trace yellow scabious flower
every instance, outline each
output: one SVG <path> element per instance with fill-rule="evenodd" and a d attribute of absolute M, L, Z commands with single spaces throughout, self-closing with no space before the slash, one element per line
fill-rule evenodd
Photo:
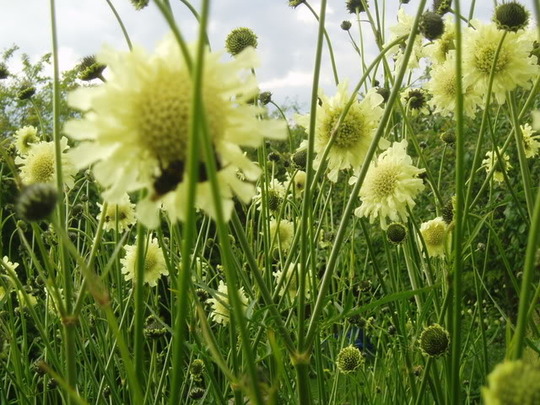
<path fill-rule="evenodd" d="M 65 133 L 82 143 L 71 152 L 80 168 L 93 164 L 94 177 L 104 188 L 104 200 L 117 203 L 124 193 L 145 189 L 148 196 L 137 205 L 137 217 L 147 226 L 155 229 L 159 224 L 159 209 L 162 205 L 172 221 L 184 219 L 187 194 L 187 183 L 184 178 L 184 169 L 187 156 L 193 83 L 188 65 L 174 37 L 170 34 L 159 45 L 155 53 L 150 55 L 140 47 L 134 47 L 131 52 L 119 52 L 106 47 L 97 57 L 98 61 L 107 65 L 110 74 L 106 83 L 96 87 L 80 88 L 71 93 L 68 99 L 70 105 L 85 112 L 83 119 L 66 122 Z M 250 103 L 258 93 L 257 81 L 250 70 L 257 64 L 254 48 L 247 48 L 228 62 L 221 62 L 222 54 L 207 51 L 204 56 L 203 84 L 201 89 L 208 130 L 213 146 L 221 197 L 225 219 L 229 218 L 233 208 L 233 193 L 247 204 L 255 193 L 254 182 L 260 174 L 260 168 L 246 157 L 240 146 L 259 147 L 265 138 L 282 139 L 286 134 L 284 122 L 258 119 L 265 110 Z M 216 213 L 204 160 L 201 155 L 196 201 L 197 206 L 214 218 Z M 189 51 L 193 60 L 196 46 L 192 46 Z"/>

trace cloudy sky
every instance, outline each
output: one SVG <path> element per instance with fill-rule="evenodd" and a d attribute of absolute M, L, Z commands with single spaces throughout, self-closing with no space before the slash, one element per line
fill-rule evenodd
<path fill-rule="evenodd" d="M 295 9 L 288 7 L 288 0 L 213 0 L 211 8 L 209 35 L 213 50 L 222 49 L 227 35 L 235 27 L 250 27 L 258 34 L 261 65 L 257 71 L 261 89 L 272 92 L 277 103 L 295 102 L 306 108 L 310 96 L 317 27 L 316 20 L 306 7 L 302 5 Z M 56 0 L 56 7 L 61 70 L 75 65 L 81 57 L 98 52 L 103 44 L 107 43 L 119 49 L 128 49 L 121 30 L 106 0 Z M 50 17 L 49 0 L 0 0 L 2 11 L 0 15 L 0 52 L 15 44 L 34 60 L 51 50 Z M 327 12 L 327 30 L 333 45 L 340 78 L 355 82 L 362 74 L 360 57 L 353 49 L 347 33 L 339 28 L 342 20 L 355 19 L 345 9 L 345 0 L 329 0 Z M 154 4 L 140 11 L 136 11 L 129 0 L 111 0 L 126 26 L 132 42 L 151 50 L 168 31 L 167 25 Z M 178 25 L 187 39 L 195 39 L 197 22 L 180 0 L 171 0 Z M 334 90 L 333 78 L 327 51 L 323 67 L 321 85 L 331 95 Z M 378 0 L 379 8 L 386 7 L 387 25 L 392 25 L 396 20 L 398 0 Z M 369 25 L 362 23 L 365 40 L 364 52 L 367 61 L 371 61 L 377 53 L 373 42 L 367 35 Z M 477 2 L 477 14 L 484 20 L 488 20 L 493 10 L 494 1 L 482 0 Z M 412 0 L 404 7 L 409 14 L 414 13 L 419 0 Z M 312 7 L 318 11 L 320 6 L 320 0 L 310 0 Z M 359 39 L 359 31 L 354 24 L 351 33 L 355 39 Z M 462 9 L 467 11 L 471 0 L 462 1 Z M 531 9 L 533 0 L 525 0 L 525 4 Z M 195 0 L 191 3 L 197 8 L 200 0 Z M 18 69 L 15 63 L 12 69 Z"/>

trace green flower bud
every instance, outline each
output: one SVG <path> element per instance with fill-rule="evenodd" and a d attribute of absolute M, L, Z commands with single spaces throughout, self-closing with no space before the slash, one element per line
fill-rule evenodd
<path fill-rule="evenodd" d="M 434 0 L 433 3 L 433 11 L 439 15 L 443 15 L 449 12 L 451 9 L 452 0 Z"/>
<path fill-rule="evenodd" d="M 342 30 L 347 31 L 351 28 L 352 25 L 350 21 L 344 20 L 341 24 L 340 26 Z"/>
<path fill-rule="evenodd" d="M 140 10 L 144 8 L 149 4 L 149 0 L 131 0 L 132 3 L 136 10 Z"/>
<path fill-rule="evenodd" d="M 305 2 L 305 0 L 289 0 L 289 6 L 295 8 L 301 4 Z"/>
<path fill-rule="evenodd" d="M 262 105 L 266 105 L 270 103 L 273 100 L 271 99 L 272 93 L 270 92 L 263 92 L 259 94 L 259 100 Z"/>
<path fill-rule="evenodd" d="M 441 215 L 445 223 L 449 224 L 453 221 L 454 211 L 454 205 L 452 199 L 445 204 L 441 211 Z"/>
<path fill-rule="evenodd" d="M 198 376 L 202 374 L 204 370 L 205 366 L 203 361 L 199 359 L 195 359 L 191 364 L 189 370 L 190 374 L 193 375 Z"/>
<path fill-rule="evenodd" d="M 424 355 L 435 358 L 443 355 L 447 353 L 449 349 L 450 345 L 450 337 L 448 332 L 444 328 L 437 324 L 434 324 L 424 329 L 420 336 L 420 347 Z"/>
<path fill-rule="evenodd" d="M 443 19 L 440 15 L 434 12 L 427 11 L 423 15 L 420 21 L 419 28 L 420 33 L 427 39 L 432 41 L 442 36 L 445 28 Z"/>
<path fill-rule="evenodd" d="M 357 370 L 364 362 L 364 358 L 361 352 L 353 345 L 343 348 L 338 354 L 336 363 L 338 369 L 341 373 L 348 374 L 353 372 Z"/>
<path fill-rule="evenodd" d="M 27 221 L 38 221 L 47 218 L 53 211 L 57 202 L 57 192 L 55 187 L 49 184 L 41 183 L 37 183 L 24 187 L 21 191 L 16 204 L 16 210 L 19 216 Z"/>
<path fill-rule="evenodd" d="M 99 63 L 94 55 L 84 57 L 80 63 L 77 67 L 79 71 L 78 75 L 79 79 L 85 81 L 89 81 L 98 78 L 104 81 L 102 74 L 107 65 Z"/>
<path fill-rule="evenodd" d="M 302 169 L 303 171 L 306 167 L 307 163 L 307 150 L 303 149 L 296 152 L 292 155 L 292 160 L 294 164 L 298 169 Z"/>
<path fill-rule="evenodd" d="M 453 145 L 455 143 L 456 139 L 455 132 L 451 129 L 444 132 L 440 135 L 440 139 L 444 142 L 449 145 Z"/>
<path fill-rule="evenodd" d="M 362 0 L 347 0 L 346 5 L 346 7 L 349 13 L 352 14 L 360 13 L 365 11 L 365 8 L 363 3 Z M 367 7 L 367 0 L 364 0 L 366 4 Z"/>
<path fill-rule="evenodd" d="M 405 239 L 407 235 L 407 230 L 405 226 L 403 224 L 399 223 L 393 223 L 388 226 L 388 227 L 386 231 L 387 235 L 387 240 L 392 243 L 394 244 L 398 244 L 402 243 Z"/>
<path fill-rule="evenodd" d="M 29 99 L 34 95 L 36 91 L 35 87 L 30 84 L 23 84 L 19 89 L 17 93 L 17 98 L 20 100 L 25 100 Z"/>
<path fill-rule="evenodd" d="M 233 30 L 228 36 L 226 40 L 226 48 L 229 53 L 234 56 L 240 53 L 246 48 L 250 46 L 256 48 L 258 44 L 256 35 L 250 28 L 241 27 Z"/>
<path fill-rule="evenodd" d="M 200 387 L 193 387 L 189 392 L 189 397 L 194 400 L 196 400 L 201 399 L 204 395 L 206 390 Z"/>
<path fill-rule="evenodd" d="M 524 28 L 528 25 L 530 14 L 528 10 L 521 4 L 515 1 L 510 1 L 512 2 L 504 3 L 496 7 L 493 19 L 498 29 L 514 32 Z"/>

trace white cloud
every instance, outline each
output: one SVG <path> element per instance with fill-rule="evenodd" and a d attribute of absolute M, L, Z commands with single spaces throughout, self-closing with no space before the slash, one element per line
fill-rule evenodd
<path fill-rule="evenodd" d="M 286 75 L 279 78 L 274 78 L 260 83 L 260 87 L 264 89 L 266 88 L 271 89 L 278 89 L 292 87 L 300 87 L 311 86 L 313 79 L 312 72 L 302 71 L 289 71 Z"/>

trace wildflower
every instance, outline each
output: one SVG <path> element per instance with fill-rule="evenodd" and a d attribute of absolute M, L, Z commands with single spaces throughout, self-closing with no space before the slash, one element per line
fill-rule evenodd
<path fill-rule="evenodd" d="M 431 41 L 441 37 L 444 32 L 445 28 L 444 22 L 442 18 L 438 13 L 427 11 L 422 16 L 419 25 L 419 30 L 422 35 L 427 39 Z"/>
<path fill-rule="evenodd" d="M 299 148 L 296 151 L 292 156 L 292 160 L 296 168 L 303 170 L 306 168 L 307 164 L 307 142 L 303 141 Z"/>
<path fill-rule="evenodd" d="M 301 4 L 305 2 L 305 0 L 289 0 L 288 5 L 289 3 L 289 6 L 294 8 L 298 7 Z"/>
<path fill-rule="evenodd" d="M 511 1 L 498 5 L 495 9 L 493 20 L 497 26 L 498 29 L 513 32 L 523 29 L 528 25 L 530 14 L 524 6 L 516 1 Z"/>
<path fill-rule="evenodd" d="M 499 105 L 505 102 L 506 93 L 518 87 L 530 88 L 531 81 L 537 78 L 540 67 L 536 64 L 536 60 L 529 55 L 533 45 L 528 36 L 515 32 L 506 32 L 498 30 L 494 24 L 483 24 L 479 22 L 475 25 L 478 29 L 468 28 L 464 35 L 463 54 L 464 87 L 474 86 L 482 96 L 488 91 L 488 86 L 493 66 L 493 81 L 492 92 Z M 496 60 L 495 57 L 503 36 L 505 36 Z"/>
<path fill-rule="evenodd" d="M 440 216 L 434 219 L 423 223 L 420 227 L 420 233 L 425 243 L 428 255 L 431 257 L 437 257 L 444 256 L 445 254 L 446 241 L 448 232 L 448 225 Z"/>
<path fill-rule="evenodd" d="M 371 164 L 359 193 L 362 203 L 355 211 L 355 215 L 359 217 L 369 217 L 371 224 L 378 216 L 382 228 L 386 229 L 387 218 L 395 222 L 406 219 L 408 215 L 408 209 L 412 209 L 415 204 L 414 198 L 424 189 L 423 181 L 417 176 L 425 171 L 425 169 L 419 169 L 412 165 L 412 159 L 406 154 L 407 141 L 403 140 L 400 142 L 396 142 L 379 156 L 377 160 Z"/>
<path fill-rule="evenodd" d="M 18 216 L 28 221 L 38 221 L 47 218 L 53 211 L 56 206 L 58 194 L 56 189 L 53 185 L 45 183 L 35 183 L 23 188 L 17 200 L 16 209 Z"/>
<path fill-rule="evenodd" d="M 26 155 L 22 157 L 16 157 L 15 162 L 17 165 L 21 165 L 20 172 L 21 179 L 25 185 L 40 183 L 56 184 L 56 169 L 55 144 L 52 142 L 42 142 L 31 144 L 29 149 Z M 62 174 L 64 183 L 68 188 L 72 188 L 74 184 L 73 176 L 78 173 L 70 157 L 65 153 L 69 148 L 66 137 L 62 137 L 60 141 L 60 147 L 62 154 L 61 158 L 62 164 Z"/>
<path fill-rule="evenodd" d="M 540 368 L 535 365 L 526 363 L 522 360 L 506 361 L 497 365 L 488 377 L 488 381 L 489 387 L 482 387 L 482 395 L 486 405 L 509 405 L 536 404 L 540 403 Z"/>
<path fill-rule="evenodd" d="M 299 274 L 298 273 L 298 264 L 290 264 L 287 270 L 283 269 L 284 270 L 276 269 L 273 273 L 273 275 L 276 280 L 277 285 L 281 284 L 280 290 L 278 291 L 278 295 L 281 296 L 287 295 L 292 302 L 297 295 L 299 286 L 298 281 Z M 305 294 L 306 300 L 310 298 L 312 289 L 311 286 L 310 277 L 306 277 L 306 289 Z"/>
<path fill-rule="evenodd" d="M 218 289 L 214 297 L 208 300 L 212 306 L 212 311 L 211 316 L 214 321 L 223 325 L 229 324 L 230 314 L 228 291 L 228 287 L 221 280 L 219 283 Z M 238 291 L 241 303 L 246 309 L 248 301 L 245 295 L 242 286 Z"/>
<path fill-rule="evenodd" d="M 192 80 L 185 60 L 174 37 L 170 35 L 161 42 L 155 54 L 149 55 L 141 47 L 135 47 L 131 52 L 123 53 L 106 48 L 98 57 L 98 61 L 107 64 L 111 77 L 100 86 L 77 89 L 71 93 L 68 100 L 71 106 L 87 112 L 82 119 L 66 122 L 65 133 L 83 142 L 71 152 L 80 168 L 94 163 L 93 173 L 97 181 L 105 188 L 104 199 L 116 203 L 124 193 L 144 189 L 148 196 L 137 205 L 137 216 L 147 227 L 154 228 L 159 225 L 159 208 L 162 204 L 172 221 L 184 219 L 188 185 L 184 180 L 184 168 L 188 147 L 191 107 Z M 265 137 L 282 139 L 286 134 L 284 122 L 258 119 L 264 109 L 248 103 L 259 93 L 254 76 L 248 73 L 256 61 L 254 50 L 248 47 L 231 61 L 224 63 L 220 61 L 222 54 L 206 52 L 205 57 L 202 91 L 209 132 L 218 169 L 217 175 L 225 220 L 229 219 L 233 206 L 232 195 L 236 195 L 247 204 L 255 193 L 253 183 L 260 175 L 260 168 L 245 156 L 240 146 L 258 147 Z M 206 174 L 204 158 L 200 163 L 201 176 L 196 193 L 196 205 L 214 218 L 217 213 Z M 196 47 L 191 46 L 189 51 L 193 59 Z"/>
<path fill-rule="evenodd" d="M 486 170 L 488 174 L 493 170 L 493 178 L 496 182 L 501 183 L 504 181 L 504 173 L 512 167 L 509 161 L 509 156 L 505 153 L 499 151 L 498 155 L 500 155 L 502 159 L 498 159 L 497 153 L 494 151 L 487 151 L 484 160 L 482 161 L 482 165 Z"/>
<path fill-rule="evenodd" d="M 321 93 L 322 106 L 318 107 L 316 119 L 315 140 L 314 148 L 317 155 L 314 162 L 315 169 L 320 166 L 323 153 L 333 137 L 333 142 L 328 154 L 328 178 L 335 183 L 338 178 L 339 171 L 351 168 L 356 171 L 361 167 L 374 135 L 383 111 L 380 105 L 383 101 L 382 97 L 373 90 L 370 90 L 362 101 L 354 100 L 338 128 L 336 126 L 350 97 L 347 90 L 347 84 L 343 81 L 338 87 L 338 93 L 330 99 Z M 297 122 L 308 130 L 309 124 L 309 115 L 296 117 Z"/>
<path fill-rule="evenodd" d="M 161 247 L 159 246 L 157 238 L 153 238 L 148 240 L 144 253 L 144 283 L 149 285 L 151 287 L 155 287 L 159 278 L 163 275 L 169 275 L 168 271 Z M 132 280 L 136 283 L 137 253 L 137 244 L 133 245 L 128 245 L 124 247 L 126 254 L 120 261 L 122 265 L 121 271 L 126 281 Z"/>
<path fill-rule="evenodd" d="M 166 334 L 167 334 L 167 329 L 164 325 L 162 321 L 157 318 L 153 315 L 147 317 L 143 331 L 146 338 L 153 339 L 158 339 Z"/>
<path fill-rule="evenodd" d="M 347 374 L 353 373 L 355 371 L 363 364 L 364 360 L 363 356 L 359 349 L 354 346 L 353 344 L 342 349 L 338 354 L 336 362 L 338 370 L 342 373 Z"/>
<path fill-rule="evenodd" d="M 258 97 L 259 100 L 262 105 L 266 105 L 272 102 L 272 93 L 267 91 L 268 92 L 261 92 Z"/>
<path fill-rule="evenodd" d="M 37 129 L 32 126 L 26 126 L 17 130 L 14 135 L 15 139 L 15 145 L 19 154 L 21 155 L 25 155 L 29 152 L 31 145 L 36 143 L 39 141 L 39 137 L 37 135 Z"/>
<path fill-rule="evenodd" d="M 19 263 L 10 261 L 8 256 L 4 256 L 2 259 L 2 266 L 0 266 L 0 270 L 3 272 L 7 272 L 9 276 L 15 275 L 15 271 L 16 269 L 19 265 Z"/>
<path fill-rule="evenodd" d="M 442 208 L 441 210 L 441 214 L 442 218 L 447 225 L 449 225 L 452 223 L 454 215 L 454 211 L 455 197 L 452 197 Z"/>
<path fill-rule="evenodd" d="M 532 158 L 539 154 L 538 153 L 540 148 L 540 135 L 534 135 L 535 132 L 529 124 L 525 124 L 520 126 L 522 135 L 524 151 L 527 158 Z"/>
<path fill-rule="evenodd" d="M 352 14 L 360 13 L 365 11 L 364 3 L 364 1 L 367 7 L 367 0 L 347 0 L 346 3 L 346 7 L 349 13 Z"/>
<path fill-rule="evenodd" d="M 397 17 L 398 21 L 397 24 L 389 28 L 391 34 L 389 40 L 391 42 L 404 36 L 407 36 L 411 33 L 414 22 L 414 17 L 406 14 L 404 8 L 399 8 Z M 419 67 L 419 61 L 424 55 L 421 36 L 416 35 L 414 38 L 413 50 L 407 65 L 408 69 L 414 69 Z M 395 63 L 394 70 L 398 71 L 402 63 L 404 54 L 404 47 L 400 47 L 396 44 L 395 51 L 390 51 L 394 53 Z"/>
<path fill-rule="evenodd" d="M 431 79 L 426 86 L 426 90 L 430 93 L 432 97 L 427 103 L 435 109 L 435 111 L 444 116 L 454 115 L 456 108 L 456 83 L 455 54 L 453 50 L 444 62 L 433 66 L 431 73 Z M 469 85 L 464 89 L 463 98 L 463 108 L 464 114 L 472 118 L 475 116 L 477 108 L 482 102 L 481 96 L 473 85 Z"/>
<path fill-rule="evenodd" d="M 230 32 L 226 40 L 226 48 L 229 53 L 234 56 L 240 54 L 245 48 L 250 47 L 257 48 L 258 43 L 257 38 L 255 34 L 251 29 L 242 27 L 234 29 Z"/>
<path fill-rule="evenodd" d="M 390 224 L 386 230 L 387 240 L 392 243 L 397 245 L 402 243 L 405 239 L 407 235 L 407 228 L 403 224 L 395 222 Z"/>
<path fill-rule="evenodd" d="M 90 81 L 97 78 L 102 79 L 100 80 L 105 81 L 102 74 L 106 67 L 106 65 L 98 62 L 95 55 L 84 57 L 80 63 L 77 67 L 79 72 L 78 75 L 79 79 L 86 81 Z"/>
<path fill-rule="evenodd" d="M 451 128 L 450 128 L 446 130 L 440 135 L 440 139 L 445 143 L 448 145 L 454 145 L 456 140 L 456 136 L 454 130 Z"/>
<path fill-rule="evenodd" d="M 290 182 L 292 183 L 293 193 L 296 197 L 300 197 L 302 194 L 306 186 L 307 175 L 306 172 L 305 172 L 301 170 L 297 170 L 292 177 L 291 179 L 290 177 Z"/>
<path fill-rule="evenodd" d="M 450 336 L 447 330 L 438 324 L 432 324 L 431 326 L 424 328 L 419 338 L 421 351 L 426 356 L 435 358 L 443 355 L 448 352 L 450 345 Z"/>
<path fill-rule="evenodd" d="M 96 218 L 99 222 L 104 214 L 105 215 L 103 229 L 107 231 L 116 229 L 116 224 L 118 224 L 118 231 L 123 232 L 136 222 L 135 213 L 135 205 L 131 203 L 128 195 L 124 193 L 118 204 L 110 203 L 112 204 L 107 204 L 106 211 L 103 212 L 104 205 L 97 203 L 100 209 L 100 212 Z"/>
<path fill-rule="evenodd" d="M 21 309 L 25 309 L 29 307 L 35 307 L 37 304 L 37 297 L 30 293 L 25 292 L 27 291 L 18 290 L 17 292 L 17 296 L 19 304 L 19 308 Z"/>
<path fill-rule="evenodd" d="M 270 222 L 269 229 L 271 237 L 272 242 L 274 246 L 279 246 L 282 251 L 288 251 L 290 248 L 293 240 L 294 234 L 294 224 L 290 221 L 283 219 L 278 223 L 274 218 Z"/>
<path fill-rule="evenodd" d="M 195 361 L 194 359 L 190 365 L 189 370 L 189 371 L 192 376 L 200 376 L 204 372 L 205 366 L 203 360 L 199 359 L 195 359 Z"/>
<path fill-rule="evenodd" d="M 188 394 L 190 398 L 194 400 L 198 400 L 202 398 L 206 392 L 204 388 L 200 387 L 195 387 L 191 388 Z"/>
<path fill-rule="evenodd" d="M 427 99 L 428 93 L 424 89 L 418 88 L 411 88 L 403 92 L 401 98 L 407 109 L 413 116 L 420 114 L 425 114 L 429 113 L 428 107 L 428 103 Z"/>
<path fill-rule="evenodd" d="M 451 18 L 445 18 L 444 24 L 445 28 L 441 36 L 426 45 L 424 50 L 425 56 L 429 57 L 434 64 L 439 64 L 444 62 L 451 51 L 455 50 L 455 27 Z"/>
<path fill-rule="evenodd" d="M 278 179 L 272 178 L 267 186 L 266 198 L 267 202 L 268 208 L 271 212 L 275 212 L 279 211 L 282 203 L 286 196 L 286 191 L 284 186 Z M 257 187 L 258 193 L 253 198 L 258 207 L 259 211 L 262 207 L 263 194 L 264 190 L 263 187 Z"/>

